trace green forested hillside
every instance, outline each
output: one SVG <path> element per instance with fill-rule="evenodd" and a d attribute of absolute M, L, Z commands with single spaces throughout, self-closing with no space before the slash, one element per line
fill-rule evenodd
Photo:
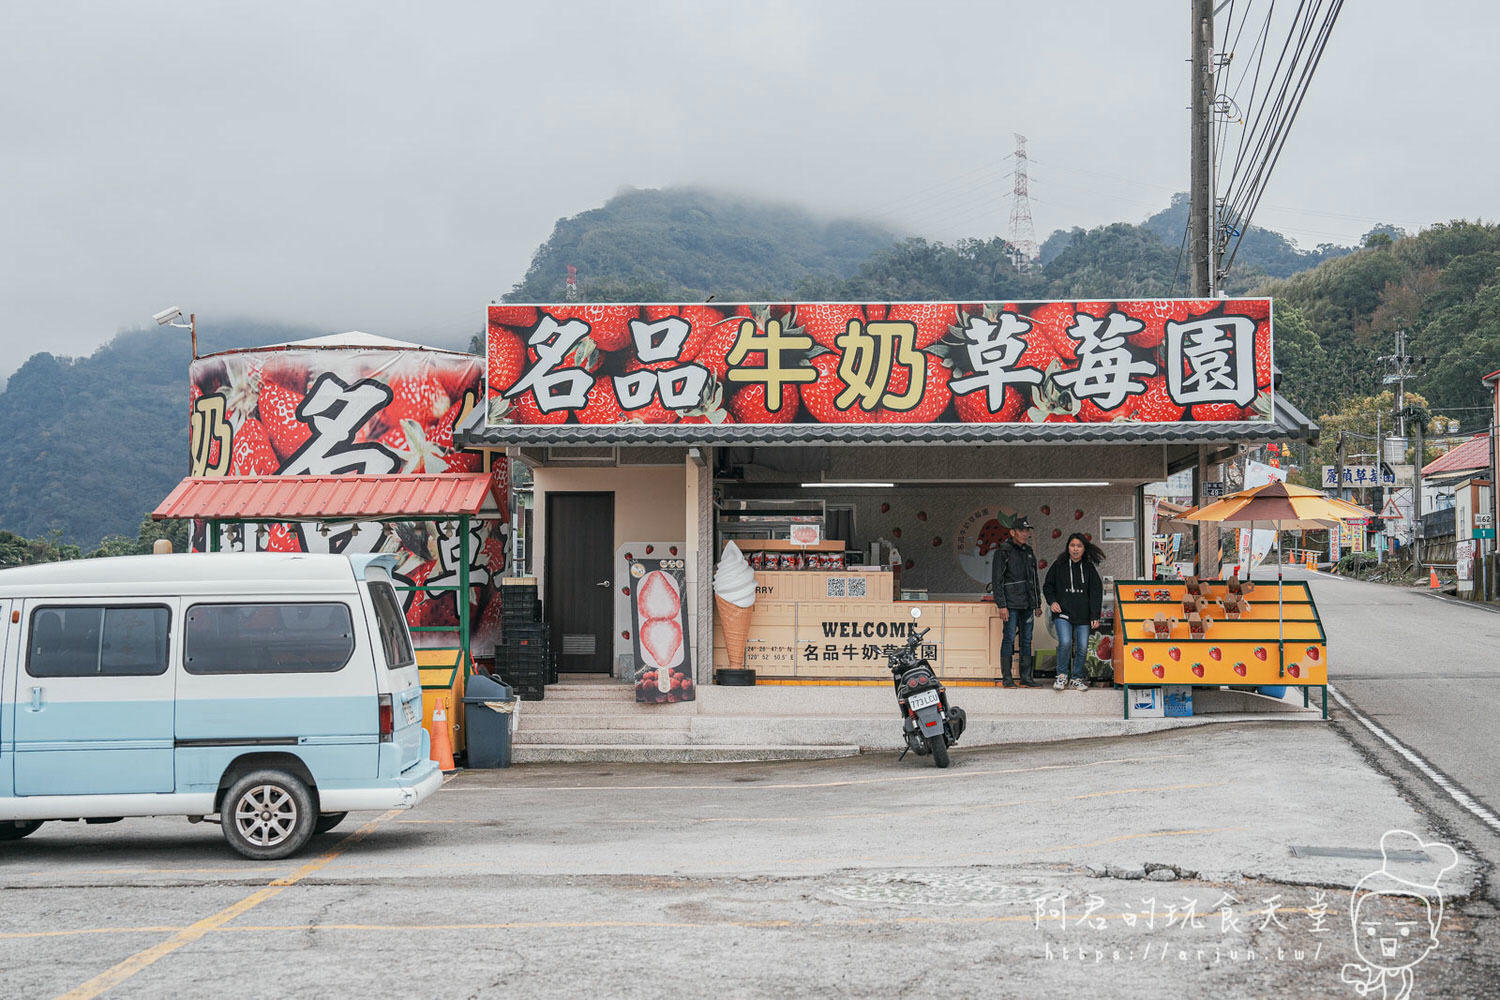
<path fill-rule="evenodd" d="M 505 298 L 522 303 L 563 301 L 567 265 L 576 267 L 583 300 L 692 301 L 714 293 L 723 300 L 779 298 L 808 277 L 848 277 L 872 252 L 889 246 L 897 236 L 886 228 L 854 220 L 820 218 L 798 206 L 744 198 L 692 188 L 673 188 L 657 190 L 625 190 L 601 207 L 558 221 L 550 238 L 536 251 L 528 271 Z"/>
<path fill-rule="evenodd" d="M 86 358 L 66 358 L 47 353 L 34 354 L 12 375 L 0 397 L 0 440 L 7 442 L 0 454 L 0 530 L 30 538 L 59 533 L 60 540 L 90 550 L 109 534 L 136 538 L 143 518 L 187 472 L 189 340 L 182 330 L 156 328 L 124 332 Z M 200 336 L 200 351 L 207 353 L 230 346 L 249 346 L 307 337 L 314 331 L 246 322 L 225 324 Z"/>

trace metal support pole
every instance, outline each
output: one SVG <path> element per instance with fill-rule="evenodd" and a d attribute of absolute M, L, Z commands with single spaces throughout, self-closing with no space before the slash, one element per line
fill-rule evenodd
<path fill-rule="evenodd" d="M 470 653 L 470 579 L 469 575 L 471 558 L 470 545 L 470 516 L 464 515 L 459 518 L 459 529 L 461 533 L 460 546 L 459 588 L 456 597 L 456 601 L 459 627 L 459 644 L 462 658 L 460 666 L 466 673 L 472 668 Z"/>
<path fill-rule="evenodd" d="M 1413 459 L 1413 521 L 1412 542 L 1416 568 L 1420 571 L 1423 555 L 1422 548 L 1421 523 L 1423 508 L 1422 483 L 1421 471 L 1424 464 L 1425 440 L 1425 414 L 1419 414 L 1414 421 L 1415 443 L 1415 451 Z"/>

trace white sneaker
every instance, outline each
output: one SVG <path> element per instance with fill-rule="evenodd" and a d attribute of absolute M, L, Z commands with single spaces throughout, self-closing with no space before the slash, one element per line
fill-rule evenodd
<path fill-rule="evenodd" d="M 1053 686 L 1055 690 L 1062 691 L 1067 687 L 1067 678 L 1063 675 L 1059 674 L 1056 678 Z"/>
<path fill-rule="evenodd" d="M 1089 689 L 1089 685 L 1087 681 L 1083 679 L 1077 679 L 1072 682 L 1072 689 L 1079 691 L 1086 691 Z"/>

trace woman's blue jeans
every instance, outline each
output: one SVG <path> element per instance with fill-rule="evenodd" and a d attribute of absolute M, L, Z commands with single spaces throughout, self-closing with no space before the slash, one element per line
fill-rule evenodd
<path fill-rule="evenodd" d="M 1054 624 L 1058 637 L 1057 670 L 1059 676 L 1073 680 L 1087 679 L 1085 667 L 1090 635 L 1090 628 L 1088 624 L 1076 624 L 1064 619 L 1054 618 Z"/>

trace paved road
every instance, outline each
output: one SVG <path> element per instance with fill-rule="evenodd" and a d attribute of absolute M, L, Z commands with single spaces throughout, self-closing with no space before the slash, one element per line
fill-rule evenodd
<path fill-rule="evenodd" d="M 821 763 L 644 767 L 559 765 L 460 774 L 414 812 L 358 817 L 294 861 L 260 865 L 236 860 L 211 828 L 163 818 L 92 827 L 55 823 L 0 853 L 0 992 L 5 996 L 461 997 L 510 995 L 807 997 L 972 996 L 1350 996 L 1338 972 L 1353 956 L 1347 889 L 1376 866 L 1365 856 L 1388 828 L 1434 836 L 1423 815 L 1332 728 L 1316 721 L 1217 726 L 1131 738 L 958 752 L 948 772 L 889 753 Z M 1489 915 L 1450 897 L 1440 948 L 1422 964 L 1419 996 L 1485 996 L 1492 985 L 1497 951 Z M 1446 885 L 1460 894 L 1478 878 L 1468 857 Z M 1333 849 L 1335 856 L 1294 857 L 1293 844 Z"/>
<path fill-rule="evenodd" d="M 1454 600 L 1441 600 L 1424 592 L 1312 573 L 1312 589 L 1329 638 L 1329 670 L 1332 683 L 1355 708 L 1423 758 L 1439 774 L 1492 813 L 1500 814 L 1500 742 L 1495 739 L 1500 711 L 1500 613 Z M 1336 713 L 1345 732 L 1393 769 L 1406 775 L 1410 789 L 1438 801 L 1431 781 L 1409 762 L 1398 758 L 1343 713 Z M 1468 816 L 1458 822 L 1492 863 L 1500 863 L 1500 836 Z M 1287 577 L 1308 578 L 1308 574 L 1292 570 Z"/>

